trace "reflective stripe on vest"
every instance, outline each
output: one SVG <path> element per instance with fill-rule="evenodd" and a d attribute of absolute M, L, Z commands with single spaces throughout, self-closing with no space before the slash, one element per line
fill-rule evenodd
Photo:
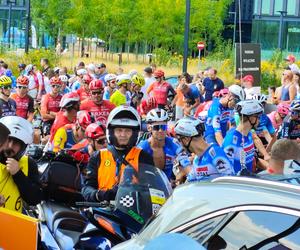
<path fill-rule="evenodd" d="M 20 193 L 17 186 L 14 181 L 11 174 L 6 170 L 6 165 L 0 163 L 0 194 L 4 196 L 6 201 L 4 207 L 8 209 L 20 212 L 22 212 L 22 199 L 20 195 Z M 24 174 L 26 176 L 28 176 L 28 156 L 23 156 L 19 161 L 19 166 L 21 170 Z"/>
<path fill-rule="evenodd" d="M 104 149 L 100 151 L 100 157 L 101 161 L 98 170 L 98 189 L 102 190 L 106 190 L 111 189 L 117 182 L 118 184 L 120 174 L 122 174 L 126 165 L 122 164 L 121 168 L 119 172 L 119 176 L 116 176 L 116 162 L 113 157 L 112 153 L 108 150 Z M 125 159 L 134 167 L 137 172 L 138 170 L 139 157 L 141 150 L 141 149 L 134 147 L 133 147 L 126 156 Z"/>

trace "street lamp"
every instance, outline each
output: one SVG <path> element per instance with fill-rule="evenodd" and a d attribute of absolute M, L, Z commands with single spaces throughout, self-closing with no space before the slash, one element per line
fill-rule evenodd
<path fill-rule="evenodd" d="M 11 16 L 12 8 L 12 4 L 16 4 L 16 0 L 7 0 L 7 1 L 9 5 L 8 20 L 8 48 L 10 48 L 10 43 L 11 27 Z"/>
<path fill-rule="evenodd" d="M 184 41 L 184 51 L 183 60 L 183 64 L 182 73 L 187 72 L 187 67 L 188 49 L 189 36 L 190 20 L 190 0 L 186 0 L 186 7 L 185 24 Z"/>
<path fill-rule="evenodd" d="M 280 50 L 281 52 L 282 50 L 282 38 L 283 34 L 282 36 L 283 28 L 283 18 L 285 15 L 286 13 L 287 15 L 287 11 L 278 11 L 276 12 L 280 13 L 280 24 L 279 28 L 278 41 L 278 47 Z"/>
<path fill-rule="evenodd" d="M 26 3 L 26 24 L 25 41 L 25 53 L 28 53 L 29 49 L 29 36 L 30 20 L 30 0 L 27 0 Z"/>
<path fill-rule="evenodd" d="M 236 12 L 235 11 L 233 12 L 229 12 L 229 14 L 234 15 L 234 23 L 233 38 L 232 40 L 233 44 L 233 48 L 235 43 L 236 37 Z"/>

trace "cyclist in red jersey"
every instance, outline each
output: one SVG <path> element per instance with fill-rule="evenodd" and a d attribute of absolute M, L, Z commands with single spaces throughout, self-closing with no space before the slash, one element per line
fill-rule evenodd
<path fill-rule="evenodd" d="M 81 103 L 80 110 L 85 110 L 89 112 L 91 114 L 95 121 L 99 121 L 103 124 L 106 124 L 107 119 L 109 114 L 115 107 L 115 105 L 108 101 L 103 99 L 104 88 L 103 84 L 101 80 L 95 79 L 89 84 L 89 88 L 91 92 L 91 99 L 86 100 Z"/>
<path fill-rule="evenodd" d="M 168 103 L 167 104 L 167 99 L 170 91 L 173 96 L 177 95 L 176 94 L 176 93 L 172 86 L 167 82 L 164 79 L 164 71 L 160 70 L 156 70 L 154 73 L 154 78 L 155 76 L 156 81 L 150 85 L 147 91 L 147 94 L 155 97 L 158 105 L 158 108 L 162 108 L 164 109 Z"/>
<path fill-rule="evenodd" d="M 59 105 L 61 100 L 62 96 L 60 93 L 60 88 L 62 84 L 61 80 L 57 77 L 52 77 L 50 80 L 50 84 L 52 88 L 51 92 L 46 94 L 42 97 L 41 104 L 41 114 L 43 121 L 43 134 L 45 135 L 49 135 L 50 133 L 51 127 L 55 120 L 56 116 L 60 109 Z"/>
<path fill-rule="evenodd" d="M 19 76 L 17 79 L 17 89 L 16 93 L 13 93 L 10 97 L 15 100 L 17 106 L 16 109 L 16 115 L 28 120 L 30 122 L 32 122 L 34 114 L 34 101 L 32 97 L 28 95 L 28 88 L 29 80 L 27 76 Z"/>
<path fill-rule="evenodd" d="M 81 102 L 85 100 L 90 98 L 90 93 L 89 86 L 90 82 L 94 79 L 88 74 L 84 74 L 82 80 L 81 87 L 76 91 L 80 98 L 80 100 Z"/>
<path fill-rule="evenodd" d="M 72 93 L 68 93 L 63 96 L 60 102 L 60 106 L 61 110 L 58 112 L 54 122 L 51 129 L 50 136 L 50 143 L 52 143 L 55 134 L 57 130 L 67 124 L 74 123 L 75 123 L 76 119 L 77 112 L 79 111 L 79 105 L 80 107 L 79 100 L 80 102 L 79 97 L 77 93 L 75 92 L 70 92 Z"/>
<path fill-rule="evenodd" d="M 95 122 L 97 123 L 93 123 L 88 126 L 85 131 L 85 135 L 89 143 L 87 147 L 89 155 L 92 155 L 93 153 L 94 152 L 102 149 L 107 147 L 106 133 L 106 129 L 104 125 L 99 122 Z"/>

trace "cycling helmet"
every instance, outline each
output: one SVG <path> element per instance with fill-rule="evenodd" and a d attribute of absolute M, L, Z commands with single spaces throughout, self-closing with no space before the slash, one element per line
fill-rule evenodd
<path fill-rule="evenodd" d="M 163 71 L 159 69 L 160 70 L 155 70 L 153 74 L 155 78 L 156 77 L 164 77 L 165 74 L 164 71 Z"/>
<path fill-rule="evenodd" d="M 85 130 L 88 126 L 89 125 L 91 124 L 92 120 L 90 115 L 88 111 L 82 110 L 77 113 L 77 117 L 76 121 L 79 126 Z"/>
<path fill-rule="evenodd" d="M 292 102 L 290 106 L 290 110 L 293 111 L 300 111 L 300 100 L 296 100 L 292 101 Z"/>
<path fill-rule="evenodd" d="M 89 84 L 89 89 L 90 91 L 94 91 L 103 89 L 103 83 L 102 81 L 98 79 L 96 79 L 92 80 Z"/>
<path fill-rule="evenodd" d="M 87 70 L 85 69 L 78 69 L 80 70 L 76 70 L 78 71 L 76 72 L 78 76 L 84 75 L 87 74 Z"/>
<path fill-rule="evenodd" d="M 9 129 L 10 133 L 9 137 L 15 138 L 19 140 L 22 144 L 21 148 L 17 155 L 18 156 L 15 156 L 16 159 L 20 159 L 24 154 L 26 150 L 27 145 L 34 143 L 33 142 L 33 133 L 34 133 L 32 124 L 24 118 L 16 116 L 6 116 L 0 119 L 0 123 L 4 125 Z"/>
<path fill-rule="evenodd" d="M 263 94 L 253 94 L 251 97 L 251 99 L 256 100 L 260 102 L 262 104 L 267 102 L 267 96 Z"/>
<path fill-rule="evenodd" d="M 120 147 L 116 138 L 114 134 L 114 128 L 118 127 L 125 128 L 130 128 L 134 131 L 131 137 L 127 146 L 123 147 L 124 149 L 126 148 L 130 148 L 134 146 L 135 146 L 138 141 L 139 137 L 139 132 L 141 129 L 141 120 L 137 110 L 132 107 L 123 105 L 120 105 L 112 110 L 109 115 L 107 121 L 107 127 L 106 134 L 108 143 L 115 146 Z"/>
<path fill-rule="evenodd" d="M 65 94 L 62 98 L 59 105 L 62 108 L 67 108 L 71 107 L 76 104 L 79 104 L 80 98 L 78 94 L 74 92 L 70 92 L 70 93 Z"/>
<path fill-rule="evenodd" d="M 84 74 L 82 79 L 84 83 L 89 84 L 90 84 L 93 79 L 89 74 L 85 74 L 85 76 Z"/>
<path fill-rule="evenodd" d="M 120 74 L 122 75 L 117 76 L 116 81 L 117 85 L 119 86 L 123 84 L 131 84 L 131 79 L 129 75 L 125 74 Z"/>
<path fill-rule="evenodd" d="M 149 97 L 149 99 L 147 101 L 147 106 L 151 111 L 151 109 L 155 109 L 157 106 L 157 102 L 155 97 Z"/>
<path fill-rule="evenodd" d="M 146 117 L 146 121 L 147 123 L 162 122 L 167 122 L 169 117 L 168 118 L 168 113 L 163 109 L 157 108 L 149 111 Z"/>
<path fill-rule="evenodd" d="M 203 136 L 205 129 L 204 123 L 203 123 L 199 120 L 192 117 L 187 117 L 183 118 L 178 121 L 177 122 L 175 126 L 175 131 L 176 135 L 188 137 Z"/>
<path fill-rule="evenodd" d="M 59 77 L 52 77 L 50 80 L 50 85 L 62 85 L 62 82 Z"/>
<path fill-rule="evenodd" d="M 61 75 L 60 74 L 59 79 L 62 81 L 60 82 L 67 83 L 69 79 L 68 78 L 66 75 Z"/>
<path fill-rule="evenodd" d="M 8 68 L 5 72 L 5 75 L 9 77 L 11 77 L 13 74 L 11 70 L 9 69 Z"/>
<path fill-rule="evenodd" d="M 11 78 L 7 76 L 3 75 L 1 76 L 0 77 L 0 87 L 11 86 L 12 82 Z"/>
<path fill-rule="evenodd" d="M 108 82 L 112 80 L 114 80 L 118 77 L 114 74 L 107 74 L 104 79 L 106 83 L 107 82 Z"/>
<path fill-rule="evenodd" d="M 288 115 L 289 111 L 289 105 L 285 103 L 279 103 L 277 107 L 277 112 L 280 114 L 284 115 Z"/>
<path fill-rule="evenodd" d="M 220 98 L 225 96 L 230 93 L 229 92 L 228 88 L 224 88 L 220 90 L 218 94 L 219 99 Z"/>
<path fill-rule="evenodd" d="M 245 100 L 246 96 L 245 92 L 242 87 L 238 86 L 240 85 L 233 84 L 235 85 L 231 85 L 228 89 L 230 93 L 231 93 L 237 97 L 238 97 L 240 101 L 241 101 Z"/>
<path fill-rule="evenodd" d="M 17 84 L 19 85 L 28 86 L 29 82 L 29 80 L 27 76 L 22 76 L 22 75 L 18 77 L 17 80 Z"/>
<path fill-rule="evenodd" d="M 89 125 L 88 125 L 85 131 L 86 138 L 97 139 L 102 136 L 105 136 L 106 132 L 106 129 L 104 125 L 100 122 L 95 122 L 97 123 L 93 123 Z"/>
<path fill-rule="evenodd" d="M 33 66 L 34 65 L 30 64 L 26 66 L 25 70 L 26 74 L 28 74 L 33 71 Z"/>
<path fill-rule="evenodd" d="M 131 79 L 134 84 L 137 85 L 141 87 L 145 85 L 145 80 L 143 76 L 139 74 L 134 74 L 136 75 L 133 75 Z"/>
<path fill-rule="evenodd" d="M 244 101 L 240 101 L 236 106 L 236 110 L 239 114 L 240 115 L 249 116 L 261 113 L 263 113 L 264 109 L 262 105 L 259 101 L 255 100 L 246 100 Z"/>

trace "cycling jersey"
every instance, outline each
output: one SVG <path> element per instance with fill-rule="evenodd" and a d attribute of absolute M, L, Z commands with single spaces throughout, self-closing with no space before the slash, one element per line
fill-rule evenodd
<path fill-rule="evenodd" d="M 15 116 L 16 114 L 16 107 L 17 107 L 16 103 L 12 98 L 8 98 L 8 101 L 6 101 L 0 98 L 0 117 L 9 116 Z"/>
<path fill-rule="evenodd" d="M 165 144 L 163 148 L 163 150 L 165 154 L 165 166 L 163 170 L 163 171 L 169 179 L 171 179 L 173 172 L 172 173 L 174 161 L 177 160 L 183 168 L 187 167 L 187 166 L 191 165 L 191 163 L 188 156 L 181 145 L 178 141 L 177 139 L 170 137 L 166 137 L 165 140 Z M 137 147 L 142 149 L 148 153 L 149 155 L 153 156 L 153 151 L 150 145 L 149 140 L 145 140 L 140 142 L 137 146 Z"/>
<path fill-rule="evenodd" d="M 208 111 L 208 112 L 205 124 L 206 129 L 205 132 L 205 138 L 208 143 L 215 143 L 215 133 L 217 132 L 221 132 L 223 137 L 225 137 L 228 125 L 228 123 L 232 120 L 233 116 L 233 110 L 223 106 L 220 102 L 220 99 L 216 98 L 214 98 L 212 103 Z"/>
<path fill-rule="evenodd" d="M 281 118 L 279 122 L 277 122 L 275 118 L 277 111 L 274 111 L 270 113 L 269 112 L 268 116 L 274 128 L 274 129 L 278 130 L 281 125 L 283 122 L 283 121 Z"/>
<path fill-rule="evenodd" d="M 290 116 L 287 116 L 284 120 L 282 127 L 279 133 L 279 137 L 282 138 L 292 139 L 296 139 L 300 138 L 300 121 L 299 119 L 295 120 L 291 120 Z"/>
<path fill-rule="evenodd" d="M 62 149 L 70 149 L 74 145 L 77 143 L 74 137 L 73 131 L 72 129 L 72 125 L 68 124 L 63 127 L 58 129 L 54 137 L 53 142 L 53 151 L 56 152 L 57 152 Z"/>
<path fill-rule="evenodd" d="M 58 112 L 60 109 L 59 104 L 61 100 L 62 96 L 60 94 L 55 97 L 53 97 L 50 93 L 46 93 L 48 94 L 43 95 L 41 102 L 41 112 L 42 116 L 50 112 Z M 47 121 L 50 119 L 43 119 L 43 121 Z"/>
<path fill-rule="evenodd" d="M 250 131 L 247 136 L 243 136 L 240 132 L 235 129 L 237 128 L 233 128 L 227 132 L 227 134 L 224 139 L 222 147 L 228 158 L 234 168 L 234 172 L 237 173 L 241 170 L 241 151 L 244 150 L 246 154 L 246 161 L 245 159 L 246 166 L 249 171 L 253 172 L 253 164 L 255 149 L 252 137 L 252 133 Z M 242 145 L 242 138 L 244 141 L 244 145 Z"/>
<path fill-rule="evenodd" d="M 83 101 L 80 106 L 80 110 L 85 110 L 91 113 L 92 116 L 94 117 L 95 121 L 99 121 L 103 124 L 106 124 L 109 113 L 115 108 L 115 105 L 108 101 L 104 100 L 102 102 L 100 105 L 95 104 L 94 101 L 88 99 L 84 101 Z"/>
<path fill-rule="evenodd" d="M 154 96 L 156 100 L 158 105 L 167 105 L 167 100 L 169 92 L 171 92 L 175 97 L 176 93 L 175 90 L 173 88 L 168 82 L 165 81 L 161 83 L 157 82 L 155 82 L 148 87 L 147 93 L 148 93 L 152 92 L 152 96 Z"/>
<path fill-rule="evenodd" d="M 89 99 L 91 95 L 90 94 L 90 93 L 85 90 L 84 87 L 81 87 L 76 91 L 80 98 L 80 101 L 84 101 L 85 99 Z"/>
<path fill-rule="evenodd" d="M 111 96 L 109 100 L 112 103 L 116 106 L 124 105 L 125 104 L 129 104 L 130 102 L 130 96 L 127 91 L 126 95 L 122 94 L 119 90 L 116 90 Z"/>
<path fill-rule="evenodd" d="M 258 125 L 255 131 L 258 136 L 263 137 L 264 137 L 263 132 L 265 130 L 267 130 L 270 134 L 271 135 L 275 133 L 275 130 L 270 119 L 269 118 L 266 114 L 262 114 L 260 118 L 259 124 Z"/>
<path fill-rule="evenodd" d="M 28 113 L 33 113 L 34 111 L 34 101 L 32 97 L 28 95 L 21 97 L 16 93 L 15 93 L 11 95 L 11 98 L 15 100 L 16 104 L 16 115 L 21 117 L 25 119 L 27 119 Z"/>
<path fill-rule="evenodd" d="M 192 171 L 188 174 L 187 179 L 189 182 L 194 181 L 205 181 L 224 175 L 233 175 L 234 171 L 229 160 L 223 150 L 220 146 L 216 144 L 211 144 L 205 151 L 201 156 L 197 156 L 194 158 Z"/>

